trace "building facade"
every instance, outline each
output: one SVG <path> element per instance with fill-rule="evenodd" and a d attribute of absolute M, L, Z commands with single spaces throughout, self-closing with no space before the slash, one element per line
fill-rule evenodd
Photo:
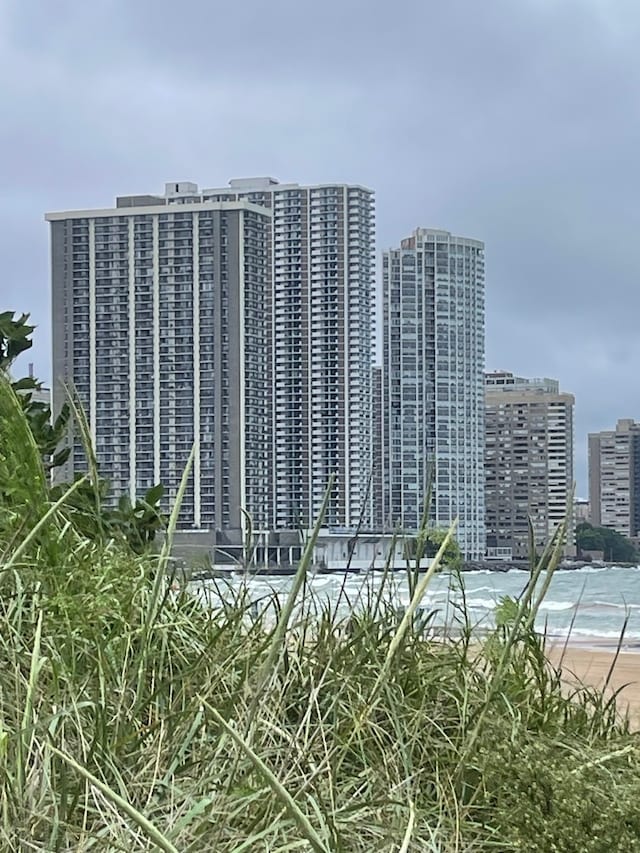
<path fill-rule="evenodd" d="M 527 379 L 508 372 L 486 374 L 485 403 L 486 445 L 485 449 L 487 557 L 529 559 L 529 519 L 533 528 L 536 549 L 540 552 L 565 518 L 573 487 L 573 418 L 574 396 L 560 392 L 558 381 L 551 379 Z M 564 553 L 573 553 L 574 521 L 570 515 Z"/>
<path fill-rule="evenodd" d="M 576 525 L 583 523 L 591 523 L 591 518 L 590 505 L 588 499 L 575 498 L 574 501 L 574 514 Z"/>
<path fill-rule="evenodd" d="M 458 518 L 457 538 L 466 559 L 483 559 L 485 550 L 484 487 L 484 292 L 485 276 L 484 243 L 439 230 L 419 228 L 398 247 L 383 253 L 383 320 L 384 476 L 382 516 L 387 528 L 416 529 L 420 525 L 428 485 L 432 484 L 431 523 L 445 527 Z"/>
<path fill-rule="evenodd" d="M 370 501 L 370 513 L 371 529 L 375 531 L 382 531 L 385 527 L 384 507 L 385 503 L 384 493 L 386 449 L 384 439 L 384 394 L 383 371 L 381 366 L 375 365 L 372 369 L 371 435 L 372 451 Z"/>
<path fill-rule="evenodd" d="M 589 468 L 589 495 L 590 517 L 592 525 L 610 528 L 628 537 L 637 537 L 640 531 L 640 424 L 631 419 L 620 419 L 614 430 L 588 434 Z"/>
<path fill-rule="evenodd" d="M 211 202 L 197 198 L 194 184 L 168 184 L 164 196 L 119 197 L 115 208 L 47 214 L 51 226 L 52 272 L 54 410 L 58 411 L 66 394 L 64 383 L 73 387 L 86 413 L 101 473 L 111 483 L 113 495 L 129 494 L 134 501 L 156 482 L 165 486 L 165 507 L 173 506 L 192 445 L 195 449 L 193 472 L 181 507 L 180 526 L 187 529 L 238 530 L 244 526 L 240 506 L 252 514 L 254 527 L 263 529 L 272 523 L 273 461 L 271 451 L 271 306 L 267 264 L 271 212 L 247 201 Z M 72 452 L 62 476 L 86 469 L 84 449 L 77 433 L 72 440 Z"/>
<path fill-rule="evenodd" d="M 335 475 L 334 489 L 324 522 L 327 527 L 351 527 L 368 520 L 371 465 L 371 330 L 374 289 L 374 201 L 372 191 L 357 185 L 324 184 L 312 187 L 278 183 L 274 178 L 249 178 L 230 181 L 229 187 L 202 190 L 202 201 L 246 200 L 267 207 L 272 212 L 269 262 L 272 287 L 272 354 L 274 438 L 273 445 L 275 484 L 273 513 L 277 529 L 309 528 L 318 516 L 330 476 Z"/>

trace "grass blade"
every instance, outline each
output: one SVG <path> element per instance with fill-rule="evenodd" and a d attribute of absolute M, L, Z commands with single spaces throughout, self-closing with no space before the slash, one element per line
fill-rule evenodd
<path fill-rule="evenodd" d="M 216 721 L 248 757 L 255 768 L 264 778 L 274 793 L 286 809 L 290 816 L 296 823 L 303 835 L 309 842 L 316 853 L 331 853 L 307 818 L 293 798 L 279 780 L 235 729 L 205 700 L 201 699 L 202 703 L 209 711 Z"/>
<path fill-rule="evenodd" d="M 35 691 L 37 679 L 42 663 L 40 657 L 43 617 L 43 610 L 39 611 L 31 658 L 30 669 L 20 736 L 17 741 L 18 754 L 17 759 L 18 791 L 23 792 L 26 775 L 26 757 L 28 750 L 27 735 L 31 741 L 31 733 L 33 729 L 33 722 L 32 717 Z"/>
<path fill-rule="evenodd" d="M 51 505 L 46 512 L 20 543 L 7 562 L 3 564 L 1 571 L 4 572 L 8 571 L 13 567 L 35 537 L 51 517 L 55 515 L 60 508 L 68 499 L 86 480 L 86 476 L 75 481 L 56 502 Z"/>
<path fill-rule="evenodd" d="M 415 809 L 412 802 L 410 802 L 409 807 L 410 811 L 408 824 L 404 835 L 402 844 L 398 853 L 409 853 L 409 846 L 413 832 L 415 821 Z"/>
<path fill-rule="evenodd" d="M 332 474 L 327 486 L 319 514 L 313 529 L 312 534 L 307 542 L 290 590 L 275 627 L 267 656 L 262 666 L 257 681 L 255 697 L 259 696 L 271 672 L 281 650 L 284 637 L 292 615 L 298 595 L 305 581 L 308 569 L 311 564 L 314 549 L 324 518 L 333 488 L 334 478 Z"/>
<path fill-rule="evenodd" d="M 178 849 L 142 814 L 136 809 L 131 804 L 79 763 L 72 757 L 50 744 L 49 748 L 52 752 L 76 771 L 91 785 L 97 789 L 122 812 L 130 818 L 158 848 L 168 853 L 179 853 Z"/>
<path fill-rule="evenodd" d="M 416 586 L 410 603 L 406 610 L 393 638 L 389 646 L 385 660 L 373 688 L 370 700 L 370 705 L 378 691 L 387 678 L 394 658 L 409 628 L 413 624 L 414 616 L 434 575 L 438 569 L 448 546 L 454 534 L 457 524 L 456 519 L 450 527 L 425 575 Z"/>

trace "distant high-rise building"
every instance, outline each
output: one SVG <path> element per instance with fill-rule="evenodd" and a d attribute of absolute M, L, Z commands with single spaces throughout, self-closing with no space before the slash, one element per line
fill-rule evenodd
<path fill-rule="evenodd" d="M 484 243 L 453 235 L 446 231 L 419 228 L 398 247 L 383 253 L 383 371 L 385 464 L 382 514 L 389 529 L 398 524 L 405 530 L 415 530 L 420 523 L 427 486 L 432 479 L 431 522 L 442 527 L 459 518 L 457 536 L 462 552 L 469 559 L 483 558 L 485 549 L 484 485 L 484 288 L 485 280 Z"/>
<path fill-rule="evenodd" d="M 573 416 L 574 396 L 560 392 L 558 381 L 551 379 L 525 379 L 504 371 L 486 374 L 485 402 L 486 410 L 485 482 L 487 557 L 529 558 L 529 518 L 532 522 L 536 547 L 541 551 L 566 515 L 568 501 L 573 489 Z M 565 554 L 573 551 L 573 515 L 569 520 Z"/>
<path fill-rule="evenodd" d="M 628 537 L 636 537 L 640 532 L 640 424 L 631 419 L 619 419 L 614 430 L 588 434 L 589 462 L 589 502 L 591 523 L 595 526 L 608 527 Z"/>
<path fill-rule="evenodd" d="M 139 497 L 156 482 L 165 485 L 168 506 L 173 503 L 191 448 L 195 445 L 194 467 L 180 513 L 181 528 L 237 530 L 243 526 L 240 506 L 251 514 L 256 529 L 272 524 L 273 467 L 271 449 L 271 300 L 267 262 L 272 212 L 248 201 L 213 202 L 200 198 L 193 183 L 167 184 L 165 196 L 137 196 L 118 198 L 115 208 L 51 213 L 52 273 L 54 410 L 58 410 L 66 394 L 62 382 L 73 385 L 85 409 L 102 475 L 111 483 L 113 493 Z M 82 444 L 76 432 L 64 474 L 69 478 L 76 470 L 87 470 Z"/>
<path fill-rule="evenodd" d="M 274 519 L 277 528 L 309 527 L 317 517 L 330 475 L 337 479 L 324 522 L 328 527 L 355 526 L 368 511 L 367 493 L 371 467 L 371 328 L 374 287 L 374 198 L 371 190 L 356 185 L 324 184 L 316 186 L 280 184 L 271 177 L 231 180 L 229 187 L 201 191 L 202 201 L 247 200 L 267 207 L 273 212 L 270 246 L 270 275 L 272 280 L 274 459 L 275 481 Z"/>
<path fill-rule="evenodd" d="M 574 501 L 574 515 L 576 524 L 585 523 L 583 522 L 590 523 L 591 517 L 589 501 L 587 499 L 575 498 Z"/>

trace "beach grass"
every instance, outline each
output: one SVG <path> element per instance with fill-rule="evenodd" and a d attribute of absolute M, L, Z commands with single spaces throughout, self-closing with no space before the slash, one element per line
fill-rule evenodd
<path fill-rule="evenodd" d="M 556 539 L 532 573 L 523 597 L 501 604 L 493 631 L 475 638 L 462 609 L 457 633 L 443 637 L 429 631 L 429 618 L 416 618 L 431 575 L 415 575 L 410 605 L 401 613 L 384 590 L 345 617 L 309 596 L 307 551 L 284 604 L 274 597 L 255 610 L 245 589 L 226 591 L 221 605 L 207 608 L 187 585 L 176 590 L 166 575 L 171 533 L 160 554 L 134 555 L 124 544 L 82 534 L 64 497 L 52 504 L 39 457 L 12 392 L 3 386 L 0 407 L 0 849 L 26 851 L 214 851 L 218 852 L 369 851 L 500 851 L 631 851 L 640 849 L 640 769 L 638 743 L 612 699 L 588 688 L 565 689 L 561 672 L 548 665 L 544 639 L 533 630 L 533 619 L 558 549 Z"/>

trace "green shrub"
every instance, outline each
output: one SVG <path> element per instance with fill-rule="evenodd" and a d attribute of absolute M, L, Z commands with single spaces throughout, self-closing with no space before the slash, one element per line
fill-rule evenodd
<path fill-rule="evenodd" d="M 431 575 L 413 577 L 413 599 L 400 618 L 390 588 L 342 621 L 310 595 L 306 580 L 307 551 L 287 603 L 266 602 L 256 617 L 246 590 L 220 589 L 221 605 L 205 607 L 190 588 L 173 591 L 166 575 L 168 544 L 159 555 L 134 553 L 123 538 L 88 536 L 75 499 L 86 480 L 53 496 L 48 488 L 40 451 L 13 391 L 3 388 L 0 397 L 0 808 L 0 850 L 91 851 L 293 851 L 475 851 L 591 852 L 640 850 L 640 770 L 636 737 L 596 691 L 583 690 L 564 696 L 560 675 L 546 664 L 543 641 L 531 628 L 547 582 L 536 567 L 524 596 L 499 608 L 497 629 L 487 637 L 469 635 L 463 615 L 459 637 L 435 638 L 414 617 Z M 557 539 L 541 558 L 549 578 L 557 561 Z M 444 539 L 433 572 L 449 543 Z"/>

